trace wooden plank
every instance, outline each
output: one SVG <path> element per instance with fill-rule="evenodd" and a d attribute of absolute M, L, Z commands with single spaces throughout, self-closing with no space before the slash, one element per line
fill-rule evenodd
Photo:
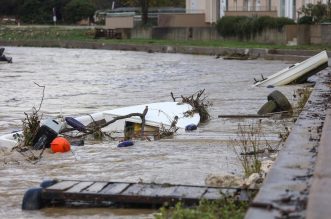
<path fill-rule="evenodd" d="M 95 182 L 79 182 L 79 183 L 75 185 L 66 191 L 66 193 L 78 193 L 80 192 L 94 183 Z"/>
<path fill-rule="evenodd" d="M 204 195 L 203 194 L 202 198 L 212 200 L 219 199 L 223 197 L 235 196 L 234 195 L 236 194 L 237 190 L 238 189 L 234 189 L 228 188 L 230 189 L 222 188 L 208 188 L 208 189 Z"/>
<path fill-rule="evenodd" d="M 178 186 L 174 192 L 171 195 L 184 198 L 200 199 L 202 195 L 206 192 L 207 188 L 208 187 L 196 187 L 182 186 Z"/>
<path fill-rule="evenodd" d="M 155 191 L 159 191 L 162 187 L 162 185 L 152 184 L 147 184 L 139 191 L 138 195 L 141 196 L 146 196 L 155 197 L 156 195 L 155 196 Z"/>
<path fill-rule="evenodd" d="M 165 196 L 169 196 L 176 190 L 176 186 L 162 186 L 158 188 L 154 190 L 155 191 L 151 193 L 151 196 L 157 196 L 161 197 Z"/>
<path fill-rule="evenodd" d="M 106 182 L 95 182 L 94 184 L 88 187 L 81 192 L 84 193 L 97 193 L 103 189 L 104 188 L 110 183 Z"/>
<path fill-rule="evenodd" d="M 220 197 L 224 197 L 223 196 L 220 189 L 212 188 L 208 188 L 206 192 L 201 198 L 211 200 L 216 200 L 222 198 Z"/>
<path fill-rule="evenodd" d="M 118 194 L 125 190 L 129 185 L 130 187 L 130 183 L 111 183 L 108 185 L 103 189 L 99 192 L 99 194 L 103 194 L 112 195 Z"/>
<path fill-rule="evenodd" d="M 131 195 L 131 196 L 135 195 L 139 196 L 139 192 L 145 187 L 145 184 L 134 184 L 131 186 L 122 193 L 122 195 Z"/>
<path fill-rule="evenodd" d="M 79 181 L 61 181 L 57 183 L 52 186 L 48 187 L 47 190 L 58 190 L 63 191 L 70 188 L 75 185 L 79 183 Z"/>

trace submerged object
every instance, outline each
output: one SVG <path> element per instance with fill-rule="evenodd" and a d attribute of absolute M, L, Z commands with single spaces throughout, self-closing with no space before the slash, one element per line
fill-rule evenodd
<path fill-rule="evenodd" d="M 86 128 L 83 124 L 77 120 L 71 117 L 65 117 L 65 119 L 66 123 L 72 127 L 76 130 L 83 132 L 87 131 L 86 130 Z"/>
<path fill-rule="evenodd" d="M 261 107 L 257 113 L 259 115 L 263 115 L 272 113 L 277 112 L 286 112 L 290 114 L 292 114 L 293 111 L 292 106 L 284 94 L 277 90 L 275 90 L 269 94 L 267 98 L 268 102 L 267 102 Z"/>
<path fill-rule="evenodd" d="M 186 126 L 185 129 L 187 131 L 192 131 L 197 129 L 197 125 L 193 124 L 190 124 Z"/>
<path fill-rule="evenodd" d="M 124 141 L 120 143 L 119 143 L 117 147 L 127 147 L 135 145 L 134 144 L 134 142 L 130 140 L 126 140 L 128 141 Z"/>
<path fill-rule="evenodd" d="M 0 61 L 4 61 L 10 63 L 12 63 L 12 57 L 7 57 L 3 54 L 5 49 L 6 48 L 0 48 Z"/>
<path fill-rule="evenodd" d="M 50 119 L 44 121 L 42 126 L 39 128 L 37 133 L 33 140 L 33 145 L 34 149 L 39 150 L 44 148 L 48 148 L 50 147 L 50 143 L 56 138 L 61 128 L 61 123 L 60 125 L 57 121 Z"/>
<path fill-rule="evenodd" d="M 94 113 L 93 114 L 76 117 L 74 119 L 85 126 L 87 128 L 92 128 L 96 126 L 101 126 L 119 117 L 134 113 L 142 113 L 148 108 L 145 118 L 144 134 L 151 136 L 151 135 L 155 136 L 159 134 L 160 128 L 170 128 L 177 117 L 177 121 L 175 125 L 178 130 L 178 132 L 185 131 L 186 126 L 192 124 L 198 125 L 200 121 L 200 117 L 198 113 L 186 113 L 188 112 L 192 112 L 193 109 L 191 105 L 185 103 L 171 102 L 159 102 L 157 103 L 153 103 L 133 106 L 125 107 Z M 119 120 L 116 121 L 103 128 L 102 131 L 124 134 L 125 136 L 128 131 L 134 133 L 141 134 L 141 126 L 142 120 L 140 116 L 132 116 L 132 117 Z M 19 138 L 23 137 L 21 131 L 0 136 L 0 147 L 14 147 L 18 142 Z M 61 124 L 61 131 L 73 127 L 67 123 Z"/>
<path fill-rule="evenodd" d="M 260 81 L 256 81 L 253 86 L 278 86 L 296 83 L 300 83 L 305 82 L 307 78 L 318 72 L 322 70 L 328 66 L 328 56 L 326 51 L 323 51 L 299 63 L 297 63 L 286 68 L 266 78 L 264 78 Z"/>

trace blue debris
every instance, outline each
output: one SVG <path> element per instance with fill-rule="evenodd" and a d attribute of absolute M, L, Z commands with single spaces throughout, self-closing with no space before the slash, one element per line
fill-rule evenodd
<path fill-rule="evenodd" d="M 68 122 L 66 123 L 75 129 L 81 132 L 86 132 L 86 128 L 85 125 L 82 124 L 82 123 L 75 119 L 71 117 L 65 117 L 65 121 Z"/>
<path fill-rule="evenodd" d="M 185 129 L 187 131 L 192 131 L 197 129 L 197 125 L 193 124 L 190 124 L 186 126 Z"/>
<path fill-rule="evenodd" d="M 134 144 L 134 142 L 130 140 L 126 140 L 128 141 L 124 141 L 120 143 L 119 143 L 117 147 L 127 147 L 135 145 Z"/>

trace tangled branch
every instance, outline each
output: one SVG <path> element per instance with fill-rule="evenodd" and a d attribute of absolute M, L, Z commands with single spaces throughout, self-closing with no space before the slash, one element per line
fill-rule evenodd
<path fill-rule="evenodd" d="M 193 108 L 192 111 L 190 111 L 186 112 L 186 116 L 191 116 L 195 113 L 199 113 L 201 122 L 205 122 L 210 119 L 210 115 L 208 111 L 208 106 L 209 108 L 212 104 L 208 101 L 206 100 L 207 98 L 208 97 L 204 94 L 205 90 L 205 89 L 201 90 L 200 90 L 191 96 L 185 97 L 181 95 L 181 97 L 175 97 L 173 93 L 172 92 L 170 93 L 173 100 L 176 101 L 176 99 L 181 98 L 181 102 L 184 103 L 190 104 L 192 107 Z"/>

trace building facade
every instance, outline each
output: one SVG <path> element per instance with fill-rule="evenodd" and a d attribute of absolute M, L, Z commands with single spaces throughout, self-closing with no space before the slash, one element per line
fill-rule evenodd
<path fill-rule="evenodd" d="M 186 0 L 186 13 L 205 13 L 206 23 L 215 23 L 217 19 L 223 16 L 270 16 L 287 17 L 295 20 L 299 18 L 299 12 L 303 5 L 312 4 L 316 4 L 319 2 L 327 4 L 328 0 Z"/>

